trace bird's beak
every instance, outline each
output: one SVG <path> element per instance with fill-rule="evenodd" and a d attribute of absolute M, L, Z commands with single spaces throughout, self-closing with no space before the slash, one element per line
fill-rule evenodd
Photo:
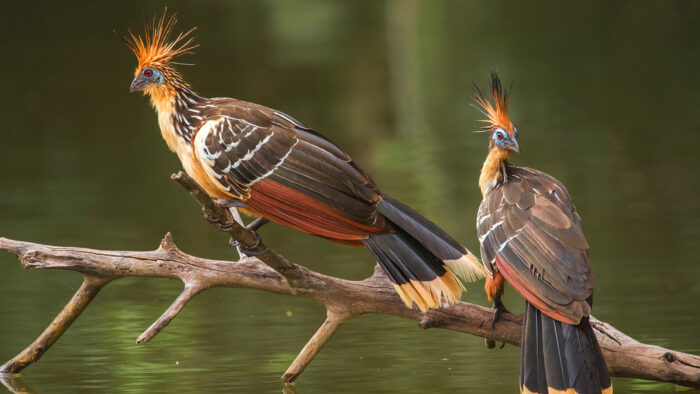
<path fill-rule="evenodd" d="M 518 153 L 520 152 L 518 143 L 516 135 L 512 135 L 505 143 L 505 147 L 510 150 L 515 152 Z"/>
<path fill-rule="evenodd" d="M 148 83 L 148 81 L 140 75 L 136 77 L 135 77 L 131 84 L 130 89 L 130 93 L 136 92 L 144 89 Z"/>

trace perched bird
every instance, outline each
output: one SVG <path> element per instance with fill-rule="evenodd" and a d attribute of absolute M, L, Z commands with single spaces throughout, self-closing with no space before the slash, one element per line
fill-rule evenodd
<path fill-rule="evenodd" d="M 265 218 L 283 225 L 342 244 L 367 247 L 384 270 L 407 307 L 414 303 L 422 310 L 439 307 L 442 300 L 452 304 L 459 299 L 464 288 L 457 276 L 471 282 L 485 276 L 482 265 L 476 257 L 434 224 L 402 203 L 382 193 L 366 173 L 344 152 L 326 138 L 282 112 L 252 103 L 230 98 L 205 98 L 196 93 L 175 68 L 175 58 L 196 48 L 190 35 L 194 29 L 181 33 L 171 41 L 169 37 L 177 20 L 173 16 L 164 15 L 146 26 L 144 36 L 140 37 L 131 32 L 124 39 L 139 61 L 130 91 L 144 91 L 156 110 L 162 135 L 170 149 L 178 155 L 186 172 L 212 197 L 229 202 L 248 214 Z"/>
<path fill-rule="evenodd" d="M 508 160 L 511 152 L 519 152 L 518 133 L 508 115 L 508 92 L 502 88 L 498 76 L 492 72 L 490 82 L 494 102 L 493 106 L 476 84 L 474 98 L 483 114 L 487 117 L 485 129 L 489 134 L 489 151 L 480 174 L 479 185 L 483 195 L 477 217 L 477 229 L 481 246 L 481 256 L 488 273 L 485 286 L 488 297 L 494 304 L 494 325 L 504 308 L 501 300 L 505 280 L 526 299 L 522 339 L 522 354 L 520 374 L 520 390 L 524 393 L 610 393 L 612 389 L 605 362 L 589 320 L 592 303 L 594 277 L 588 254 L 588 244 L 584 236 L 580 219 L 565 187 L 553 177 L 537 170 L 513 165 Z"/>

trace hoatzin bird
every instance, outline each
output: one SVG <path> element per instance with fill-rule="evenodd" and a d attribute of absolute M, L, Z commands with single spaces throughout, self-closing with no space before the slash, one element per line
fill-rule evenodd
<path fill-rule="evenodd" d="M 588 254 L 588 244 L 584 236 L 580 219 L 565 187 L 553 177 L 537 170 L 513 165 L 508 160 L 511 152 L 519 152 L 518 133 L 508 115 L 508 92 L 502 88 L 498 76 L 492 72 L 490 82 L 494 102 L 493 106 L 476 84 L 474 98 L 483 114 L 487 116 L 485 129 L 489 134 L 489 151 L 480 174 L 479 183 L 483 196 L 477 215 L 477 229 L 481 246 L 481 257 L 488 272 L 485 287 L 488 297 L 494 304 L 494 325 L 504 308 L 501 300 L 505 280 L 526 299 L 522 338 L 522 354 L 520 374 L 520 388 L 523 393 L 590 393 L 613 392 L 603 356 L 589 321 L 594 277 Z"/>
<path fill-rule="evenodd" d="M 414 303 L 422 310 L 439 307 L 442 300 L 454 304 L 465 288 L 456 276 L 472 282 L 486 275 L 479 260 L 440 228 L 405 205 L 381 192 L 367 174 L 344 152 L 326 138 L 282 112 L 252 103 L 230 98 L 205 98 L 195 92 L 174 67 L 174 59 L 196 47 L 190 35 L 192 29 L 170 40 L 170 35 L 176 22 L 175 16 L 164 15 L 146 26 L 144 37 L 139 37 L 130 31 L 125 41 L 139 61 L 130 91 L 143 91 L 149 98 L 157 113 L 161 132 L 169 148 L 177 154 L 186 172 L 212 197 L 224 201 L 248 214 L 261 217 L 298 230 L 343 244 L 368 247 L 408 308 Z"/>

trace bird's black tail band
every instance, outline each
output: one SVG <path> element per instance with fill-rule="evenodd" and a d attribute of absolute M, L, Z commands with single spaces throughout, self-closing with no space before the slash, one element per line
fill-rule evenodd
<path fill-rule="evenodd" d="M 446 264 L 453 273 L 463 280 L 470 282 L 476 281 L 485 277 L 485 270 L 479 259 L 439 227 L 406 205 L 384 194 L 376 210 L 411 236 L 435 256 Z"/>
<path fill-rule="evenodd" d="M 399 228 L 393 233 L 373 234 L 363 241 L 365 245 L 373 254 L 393 284 L 397 292 L 408 307 L 415 303 L 423 312 L 429 308 L 438 308 L 443 299 L 450 303 L 458 301 L 464 288 L 461 283 L 443 263 L 412 236 Z"/>
<path fill-rule="evenodd" d="M 520 378 L 520 388 L 522 393 L 545 393 L 554 392 L 587 394 L 600 393 L 612 393 L 612 386 L 601 350 L 587 317 L 583 319 L 579 325 L 571 325 L 554 320 L 527 302 L 523 323 L 523 336 Z"/>

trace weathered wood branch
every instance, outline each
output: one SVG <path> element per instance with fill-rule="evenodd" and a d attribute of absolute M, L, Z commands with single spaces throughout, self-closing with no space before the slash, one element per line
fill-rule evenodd
<path fill-rule="evenodd" d="M 60 337 L 86 308 L 104 286 L 111 281 L 111 278 L 99 276 L 93 276 L 85 270 L 83 283 L 72 298 L 63 309 L 34 342 L 17 355 L 0 367 L 0 373 L 17 373 L 32 363 L 36 362 Z M 25 268 L 42 268 L 40 265 L 33 267 L 34 262 L 32 259 L 33 254 L 31 250 L 22 255 L 22 263 Z"/>
<path fill-rule="evenodd" d="M 181 280 L 185 286 L 183 292 L 158 320 L 139 336 L 137 342 L 148 341 L 164 329 L 194 295 L 213 287 L 240 287 L 308 298 L 323 302 L 327 309 L 327 319 L 294 361 L 282 378 L 287 382 L 295 380 L 337 329 L 346 321 L 366 313 L 384 314 L 415 320 L 424 328 L 443 328 L 480 336 L 492 341 L 520 345 L 521 316 L 504 314 L 494 328 L 491 327 L 491 309 L 463 302 L 455 305 L 422 313 L 418 310 L 406 308 L 380 270 L 376 269 L 373 276 L 362 281 L 352 281 L 326 276 L 290 262 L 273 251 L 266 252 L 258 258 L 244 258 L 236 262 L 207 259 L 189 255 L 179 250 L 168 233 L 155 251 L 113 251 L 51 246 L 0 238 L 0 249 L 16 254 L 26 269 L 63 269 L 76 271 L 84 274 L 85 282 L 64 309 L 34 343 L 0 368 L 0 373 L 16 373 L 37 360 L 60 336 L 85 308 L 102 287 L 113 280 L 125 277 L 161 277 Z M 594 319 L 593 324 L 612 375 L 657 380 L 700 388 L 700 357 L 638 342 L 607 324 Z M 172 176 L 201 203 L 209 218 L 231 227 L 227 233 L 246 247 L 253 247 L 257 241 L 251 232 L 233 221 L 227 210 L 216 204 L 183 174 Z"/>
<path fill-rule="evenodd" d="M 291 382 L 295 380 L 310 363 L 329 339 L 340 327 L 343 323 L 355 316 L 355 314 L 343 310 L 338 312 L 327 309 L 327 318 L 318 330 L 301 351 L 284 374 L 281 379 L 286 382 Z"/>

